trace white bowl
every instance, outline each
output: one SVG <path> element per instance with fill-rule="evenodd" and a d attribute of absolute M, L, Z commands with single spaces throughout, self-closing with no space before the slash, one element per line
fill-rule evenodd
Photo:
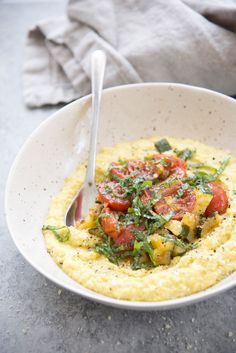
<path fill-rule="evenodd" d="M 193 295 L 177 299 L 159 302 L 136 302 L 119 300 L 104 296 L 87 289 L 69 278 L 54 262 L 46 250 L 41 230 L 45 220 L 51 199 L 62 187 L 65 177 L 69 175 L 77 164 L 86 157 L 88 141 L 88 124 L 91 96 L 87 96 L 66 106 L 54 114 L 44 122 L 33 132 L 20 151 L 14 162 L 9 175 L 6 192 L 6 214 L 9 229 L 15 243 L 21 253 L 30 264 L 49 279 L 61 286 L 92 300 L 117 307 L 140 310 L 155 310 L 175 308 L 201 300 L 230 288 L 236 284 L 236 272 L 211 288 Z M 179 84 L 154 83 L 127 85 L 104 90 L 102 103 L 99 139 L 99 145 L 110 145 L 118 142 L 137 139 L 141 137 L 166 134 L 179 137 L 187 137 L 201 141 L 211 145 L 231 150 L 235 149 L 235 142 L 236 130 L 235 126 L 236 108 L 236 101 L 224 95 L 208 90 Z"/>

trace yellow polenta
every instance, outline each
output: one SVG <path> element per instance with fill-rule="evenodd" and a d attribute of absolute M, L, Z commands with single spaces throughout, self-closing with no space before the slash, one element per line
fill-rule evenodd
<path fill-rule="evenodd" d="M 144 269 L 133 271 L 129 265 L 118 266 L 113 264 L 104 256 L 95 252 L 94 247 L 98 240 L 97 236 L 89 234 L 87 229 L 92 226 L 88 222 L 78 229 L 70 226 L 70 239 L 66 242 L 59 242 L 53 233 L 49 231 L 44 231 L 45 240 L 48 251 L 54 260 L 68 276 L 84 286 L 99 293 L 119 299 L 139 301 L 159 301 L 182 297 L 204 290 L 213 285 L 231 273 L 236 270 L 236 197 L 235 193 L 236 185 L 236 159 L 226 152 L 189 139 L 176 139 L 167 137 L 173 148 L 183 149 L 188 147 L 195 148 L 197 152 L 194 159 L 215 167 L 227 156 L 231 157 L 229 164 L 220 178 L 226 187 L 229 198 L 230 206 L 223 218 L 221 225 L 216 228 L 205 238 L 201 239 L 198 247 L 182 256 L 175 257 L 169 266 L 160 266 L 148 270 Z M 138 141 L 119 144 L 113 147 L 104 148 L 97 156 L 97 175 L 100 179 L 110 163 L 119 159 L 139 159 L 156 152 L 154 146 L 157 137 Z M 57 226 L 63 226 L 65 213 L 74 196 L 82 184 L 85 176 L 85 166 L 81 164 L 71 176 L 67 178 L 61 191 L 53 200 L 49 210 L 48 217 L 45 223 Z"/>

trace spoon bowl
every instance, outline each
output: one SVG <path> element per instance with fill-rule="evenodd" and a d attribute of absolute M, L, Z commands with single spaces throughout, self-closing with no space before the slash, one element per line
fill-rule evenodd
<path fill-rule="evenodd" d="M 73 200 L 68 209 L 65 216 L 65 224 L 68 226 L 75 226 L 77 222 L 78 222 L 83 219 L 85 219 L 89 212 L 89 210 L 94 204 L 96 198 L 97 192 L 96 186 L 93 184 L 89 185 L 85 185 L 81 188 L 76 196 Z"/>

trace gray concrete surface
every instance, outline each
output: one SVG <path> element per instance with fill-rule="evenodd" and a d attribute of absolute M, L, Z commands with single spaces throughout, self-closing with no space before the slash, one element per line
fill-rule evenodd
<path fill-rule="evenodd" d="M 166 352 L 179 353 L 185 352 L 218 353 L 236 353 L 236 288 L 204 302 L 184 308 L 172 311 L 144 313 L 118 310 L 93 303 L 79 297 L 65 290 L 60 291 L 58 287 L 44 278 L 26 263 L 13 244 L 6 226 L 3 212 L 1 212 L 0 251 L 0 353 L 65 353 L 69 352 L 90 353 L 127 353 L 153 352 L 162 353 Z M 36 110 L 29 110 L 25 108 L 22 99 L 22 85 L 21 76 L 24 42 L 27 29 L 37 21 L 48 16 L 59 14 L 63 12 L 65 1 L 6 0 L 0 2 L 0 101 L 1 187 L 1 200 L 3 201 L 5 182 L 9 168 L 19 148 L 27 136 L 42 121 L 56 109 L 48 107 Z"/>

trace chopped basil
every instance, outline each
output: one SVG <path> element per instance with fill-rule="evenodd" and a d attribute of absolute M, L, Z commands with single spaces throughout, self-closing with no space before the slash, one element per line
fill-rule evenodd
<path fill-rule="evenodd" d="M 163 152 L 171 150 L 172 148 L 167 140 L 168 139 L 163 138 L 165 139 L 162 139 L 158 141 L 154 144 L 156 149 L 161 153 L 163 153 Z"/>
<path fill-rule="evenodd" d="M 133 245 L 133 249 L 132 256 L 135 256 L 139 253 L 143 246 L 143 242 L 142 241 L 140 242 L 136 240 L 135 240 Z"/>
<path fill-rule="evenodd" d="M 214 173 L 218 170 L 217 169 L 211 166 L 204 163 L 192 162 L 188 164 L 188 169 L 192 170 L 190 169 L 194 168 L 199 169 L 199 168 L 206 169 L 210 170 L 213 174 Z"/>
<path fill-rule="evenodd" d="M 207 173 L 204 171 L 195 171 L 193 172 L 194 176 L 182 178 L 182 181 L 186 183 L 187 182 L 191 186 L 197 187 L 199 189 L 203 192 L 212 194 L 211 188 L 207 185 L 210 182 L 214 181 L 222 174 L 226 167 L 228 163 L 230 158 L 227 158 L 220 163 L 220 167 L 213 173 Z"/>
<path fill-rule="evenodd" d="M 200 171 L 194 172 L 195 178 L 202 182 L 210 182 L 214 181 L 222 174 L 226 167 L 229 161 L 229 158 L 227 158 L 221 162 L 220 165 L 220 166 L 214 173 L 210 174 L 207 173 L 203 171 Z"/>
<path fill-rule="evenodd" d="M 141 256 L 143 255 L 138 255 L 134 257 L 132 262 L 131 265 L 131 269 L 134 270 L 144 269 L 148 269 L 154 266 L 152 264 L 147 262 L 147 263 L 141 261 Z"/>
<path fill-rule="evenodd" d="M 190 186 L 188 183 L 184 183 L 186 184 L 183 184 L 179 190 L 177 192 L 175 198 L 180 199 L 178 198 L 182 198 L 186 191 L 187 190 L 191 187 Z"/>
<path fill-rule="evenodd" d="M 111 238 L 109 237 L 107 237 L 107 240 L 100 244 L 96 244 L 95 248 L 96 252 L 97 252 L 106 256 L 110 262 L 114 263 L 114 264 L 118 265 L 119 261 L 114 252 L 111 246 Z"/>
<path fill-rule="evenodd" d="M 203 193 L 212 195 L 213 193 L 211 187 L 207 184 L 202 183 L 198 183 L 196 186 L 197 190 L 198 189 Z"/>
<path fill-rule="evenodd" d="M 224 171 L 229 162 L 230 158 L 229 156 L 228 158 L 224 159 L 220 164 L 220 166 L 218 170 L 213 174 L 213 180 L 210 181 L 212 181 L 216 180 Z"/>
<path fill-rule="evenodd" d="M 147 180 L 142 183 L 142 187 L 151 187 L 153 183 L 152 182 L 151 180 Z"/>
<path fill-rule="evenodd" d="M 134 248 L 132 253 L 133 259 L 131 266 L 132 269 L 135 270 L 142 268 L 147 268 L 154 264 L 152 261 L 153 255 L 153 249 L 151 245 L 148 241 L 146 232 L 142 231 L 138 231 L 134 232 L 136 239 L 134 242 Z M 145 253 L 148 254 L 152 264 L 145 264 L 140 261 L 141 256 Z"/>
<path fill-rule="evenodd" d="M 188 148 L 187 148 L 183 150 L 179 150 L 175 149 L 174 151 L 177 155 L 180 158 L 186 161 L 187 160 L 191 159 L 196 152 L 196 150 L 192 150 Z"/>
<path fill-rule="evenodd" d="M 134 233 L 136 237 L 136 239 L 140 242 L 141 242 L 142 245 L 145 251 L 146 251 L 151 257 L 153 253 L 153 249 L 152 247 L 148 241 L 147 239 L 147 235 L 145 231 L 141 231 L 137 230 L 138 231 L 134 231 Z"/>
<path fill-rule="evenodd" d="M 42 230 L 44 231 L 47 230 L 51 231 L 56 237 L 60 242 L 65 242 L 69 240 L 70 236 L 70 231 L 69 227 L 65 226 L 58 227 L 54 226 L 46 225 L 48 226 L 43 226 Z"/>

